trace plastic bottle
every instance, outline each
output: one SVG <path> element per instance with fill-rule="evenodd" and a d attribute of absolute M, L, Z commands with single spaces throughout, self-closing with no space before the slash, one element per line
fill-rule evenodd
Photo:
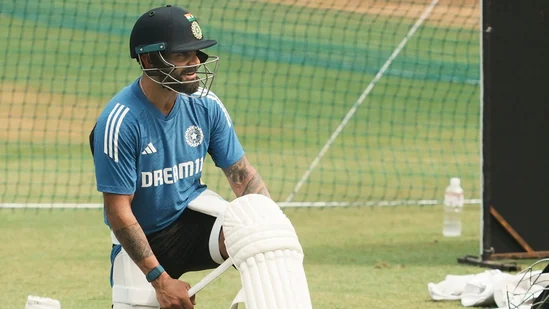
<path fill-rule="evenodd" d="M 464 192 L 461 186 L 460 179 L 458 178 L 451 178 L 450 185 L 446 188 L 444 196 L 444 206 L 443 235 L 447 237 L 456 237 L 461 236 L 462 228 L 462 222 L 461 222 L 464 203 Z"/>

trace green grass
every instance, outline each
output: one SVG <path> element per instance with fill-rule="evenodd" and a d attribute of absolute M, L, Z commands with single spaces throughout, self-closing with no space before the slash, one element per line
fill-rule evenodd
<path fill-rule="evenodd" d="M 213 91 L 224 101 L 252 164 L 258 168 L 276 201 L 285 199 L 341 121 L 416 20 L 411 18 L 289 6 L 265 1 L 204 0 L 189 9 L 199 18 L 206 37 L 216 38 L 220 43 L 208 51 L 222 58 Z M 165 4 L 155 1 L 0 1 L 0 41 L 7 42 L 0 60 L 0 96 L 5 107 L 0 113 L 0 203 L 101 203 L 100 196 L 95 190 L 93 167 L 87 144 L 88 133 L 108 98 L 140 74 L 136 63 L 129 58 L 128 39 L 134 20 L 147 9 Z M 440 199 L 450 177 L 461 176 L 467 199 L 480 197 L 480 151 L 479 30 L 427 23 L 418 30 L 363 102 L 296 197 L 295 201 L 358 201 Z M 427 283 L 441 281 L 446 274 L 471 274 L 483 269 L 456 264 L 456 257 L 479 252 L 479 207 L 467 206 L 464 216 L 464 235 L 458 239 L 441 237 L 441 212 L 438 207 L 410 207 L 387 208 L 285 209 L 298 232 L 306 254 L 305 265 L 315 308 L 462 308 L 458 302 L 432 302 L 427 294 Z M 22 308 L 28 294 L 60 299 L 64 309 L 110 308 L 109 268 L 110 238 L 99 210 L 0 210 L 0 258 L 3 262 L 0 290 L 0 309 Z M 232 269 L 200 293 L 198 300 L 200 309 L 227 307 L 239 288 L 238 274 Z M 203 174 L 207 185 L 230 200 L 233 196 L 220 170 L 215 168 L 209 158 Z M 206 272 L 185 275 L 184 279 L 195 284 Z"/>
<path fill-rule="evenodd" d="M 410 309 L 463 308 L 459 302 L 433 302 L 426 289 L 429 282 L 438 283 L 448 274 L 462 275 L 483 272 L 483 268 L 458 264 L 456 258 L 479 253 L 480 214 L 478 206 L 465 207 L 463 234 L 460 238 L 446 238 L 441 236 L 442 212 L 440 207 L 410 207 L 320 209 L 283 209 L 295 226 L 306 255 L 305 266 L 314 308 L 405 308 Z M 4 269 L 0 291 L 0 309 L 23 308 L 27 295 L 35 295 L 59 299 L 63 309 L 86 309 L 109 308 L 110 301 L 109 272 L 110 239 L 108 230 L 102 222 L 102 212 L 97 210 L 9 210 L 0 210 L 0 241 L 3 245 L 0 254 Z M 199 294 L 197 309 L 226 308 L 240 287 L 238 273 L 231 269 Z M 208 271 L 185 274 L 182 279 L 192 284 L 198 282 Z"/>
<path fill-rule="evenodd" d="M 284 200 L 369 83 L 415 21 L 410 18 L 372 15 L 261 2 L 231 1 L 203 1 L 192 10 L 201 22 L 206 35 L 218 39 L 219 44 L 210 49 L 211 53 L 220 55 L 221 59 L 214 90 L 227 106 L 248 155 L 266 180 L 275 200 Z M 51 95 L 45 100 L 26 98 L 23 105 L 13 104 L 0 117 L 0 159 L 5 177 L 0 182 L 0 202 L 99 202 L 99 195 L 95 192 L 92 162 L 87 147 L 87 135 L 103 106 L 114 93 L 138 76 L 138 66 L 128 55 L 128 37 L 134 21 L 144 10 L 161 4 L 153 1 L 136 4 L 125 2 L 88 1 L 85 5 L 68 1 L 35 2 L 31 1 L 4 2 L 0 14 L 0 27 L 7 29 L 0 36 L 8 45 L 0 69 L 8 101 L 15 101 L 17 95 L 33 93 Z M 431 23 L 421 27 L 394 61 L 340 134 L 294 201 L 361 201 L 419 199 L 439 199 L 449 177 L 460 176 L 469 198 L 480 197 L 480 144 L 479 42 L 477 30 L 437 26 Z M 221 173 L 211 166 L 204 170 L 204 180 L 228 199 L 232 195 Z M 21 93 L 8 96 L 11 88 L 16 88 Z"/>

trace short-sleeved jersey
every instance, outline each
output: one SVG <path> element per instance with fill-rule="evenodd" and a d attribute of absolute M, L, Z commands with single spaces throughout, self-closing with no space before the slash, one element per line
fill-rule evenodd
<path fill-rule="evenodd" d="M 167 116 L 150 103 L 141 90 L 137 80 L 114 96 L 104 109 L 99 117 L 94 130 L 93 144 L 95 171 L 98 191 L 117 194 L 133 194 L 132 211 L 146 234 L 152 233 L 168 226 L 179 217 L 187 205 L 207 187 L 200 182 L 205 156 L 209 153 L 216 166 L 222 168 L 228 167 L 243 157 L 244 151 L 236 135 L 232 121 L 225 107 L 216 95 L 211 92 L 205 97 L 197 98 L 178 95 L 174 106 Z M 109 224 L 105 215 L 105 224 Z"/>

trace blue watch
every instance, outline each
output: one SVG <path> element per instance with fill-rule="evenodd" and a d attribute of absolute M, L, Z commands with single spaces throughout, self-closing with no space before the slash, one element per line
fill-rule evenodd
<path fill-rule="evenodd" d="M 151 282 L 156 279 L 165 271 L 164 269 L 160 264 L 153 269 L 146 275 L 146 278 L 148 282 Z"/>

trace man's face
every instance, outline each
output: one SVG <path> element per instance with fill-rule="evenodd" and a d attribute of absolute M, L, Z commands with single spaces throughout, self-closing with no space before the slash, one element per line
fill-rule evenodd
<path fill-rule="evenodd" d="M 194 66 L 189 68 L 176 68 L 170 75 L 173 79 L 186 83 L 180 84 L 171 84 L 170 87 L 177 91 L 185 93 L 189 95 L 195 93 L 198 89 L 200 85 L 196 72 L 200 63 L 195 51 L 190 52 L 180 53 L 175 53 L 167 55 L 166 60 L 177 67 L 184 66 Z"/>

